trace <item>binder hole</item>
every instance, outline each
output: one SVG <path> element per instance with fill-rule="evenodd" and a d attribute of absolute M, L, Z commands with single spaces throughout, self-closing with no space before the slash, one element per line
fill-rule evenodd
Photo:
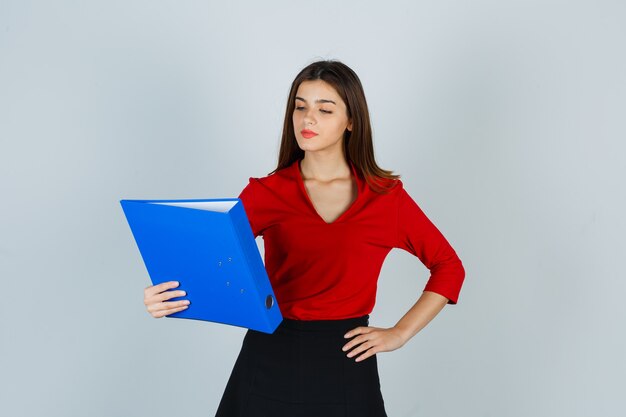
<path fill-rule="evenodd" d="M 228 262 L 231 262 L 232 258 L 230 256 L 228 259 Z"/>
<path fill-rule="evenodd" d="M 226 286 L 230 286 L 230 282 L 228 280 L 226 283 Z"/>
<path fill-rule="evenodd" d="M 274 299 L 271 294 L 266 297 L 265 304 L 267 309 L 270 309 L 274 304 Z"/>
<path fill-rule="evenodd" d="M 244 293 L 244 289 L 241 289 L 240 292 L 242 295 Z"/>
<path fill-rule="evenodd" d="M 222 264 L 222 263 L 220 260 L 218 263 L 218 266 L 221 266 Z"/>

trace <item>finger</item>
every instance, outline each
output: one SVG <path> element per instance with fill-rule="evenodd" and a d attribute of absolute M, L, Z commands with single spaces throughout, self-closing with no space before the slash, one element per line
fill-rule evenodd
<path fill-rule="evenodd" d="M 358 345 L 366 340 L 368 340 L 363 336 L 357 336 L 349 342 L 343 346 L 342 351 L 347 351 Z"/>
<path fill-rule="evenodd" d="M 151 297 L 157 294 L 172 288 L 175 288 L 179 286 L 179 281 L 168 281 L 159 284 L 147 287 L 144 290 L 145 298 Z"/>
<path fill-rule="evenodd" d="M 162 302 L 168 300 L 172 298 L 184 296 L 187 294 L 186 291 L 182 290 L 168 290 L 170 291 L 165 291 L 162 293 L 158 294 L 153 297 L 154 300 L 159 300 L 157 301 Z"/>
<path fill-rule="evenodd" d="M 144 298 L 144 305 L 151 305 L 165 301 L 175 297 L 180 297 L 186 295 L 186 291 L 182 290 L 168 290 L 161 293 L 153 295 L 154 296 Z"/>
<path fill-rule="evenodd" d="M 376 329 L 368 328 L 366 332 L 353 338 L 352 340 L 345 345 L 344 346 L 343 350 L 345 351 L 349 350 L 353 347 L 358 345 L 368 340 L 372 340 L 378 338 L 374 330 Z"/>
<path fill-rule="evenodd" d="M 372 328 L 368 327 L 362 327 L 362 326 L 351 330 L 344 335 L 344 338 L 348 338 L 361 334 L 369 333 L 370 332 Z"/>
<path fill-rule="evenodd" d="M 369 341 L 367 341 L 358 346 L 352 350 L 347 354 L 347 357 L 351 358 L 371 348 L 374 345 Z"/>
<path fill-rule="evenodd" d="M 360 330 L 360 328 L 358 327 L 353 329 L 352 329 L 347 332 L 344 334 L 344 338 L 349 338 L 354 336 L 355 335 L 359 334 Z"/>
<path fill-rule="evenodd" d="M 181 311 L 189 307 L 187 306 L 184 306 L 176 308 L 160 311 L 152 315 L 156 318 L 160 318 L 166 316 L 167 316 L 176 312 Z"/>
<path fill-rule="evenodd" d="M 181 306 L 186 306 L 190 305 L 189 300 L 178 300 L 180 301 L 167 302 L 159 303 L 148 306 L 148 311 L 151 312 L 158 312 L 174 308 L 177 308 Z"/>
<path fill-rule="evenodd" d="M 363 354 L 355 359 L 355 362 L 360 362 L 378 353 L 378 350 L 374 347 L 372 347 Z"/>

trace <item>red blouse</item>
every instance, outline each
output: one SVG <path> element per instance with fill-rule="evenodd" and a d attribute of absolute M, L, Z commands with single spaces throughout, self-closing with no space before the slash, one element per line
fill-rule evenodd
<path fill-rule="evenodd" d="M 438 293 L 448 298 L 448 304 L 456 304 L 465 275 L 464 267 L 453 248 L 404 189 L 401 180 L 396 180 L 396 185 L 389 194 L 380 194 L 370 189 L 365 180 L 358 175 L 355 166 L 350 162 L 351 169 L 358 185 L 358 195 L 350 207 L 331 223 L 325 222 L 315 209 L 306 191 L 300 169 L 300 160 L 296 160 L 292 165 L 262 178 L 251 177 L 239 196 L 242 201 L 254 235 L 264 237 L 265 265 L 282 315 L 287 318 L 303 320 L 332 320 L 362 316 L 371 313 L 375 304 L 378 277 L 385 258 L 392 248 L 401 248 L 415 255 L 431 272 L 424 290 Z"/>

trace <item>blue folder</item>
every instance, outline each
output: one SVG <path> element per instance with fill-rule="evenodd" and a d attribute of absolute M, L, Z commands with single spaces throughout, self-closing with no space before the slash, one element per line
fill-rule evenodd
<path fill-rule="evenodd" d="M 242 201 L 237 198 L 220 199 L 172 200 L 119 200 L 153 285 L 169 281 L 179 281 L 180 285 L 175 290 L 186 290 L 187 296 L 170 298 L 169 302 L 187 298 L 190 302 L 189 307 L 165 317 L 202 320 L 242 327 L 272 334 L 283 319 L 252 232 Z"/>

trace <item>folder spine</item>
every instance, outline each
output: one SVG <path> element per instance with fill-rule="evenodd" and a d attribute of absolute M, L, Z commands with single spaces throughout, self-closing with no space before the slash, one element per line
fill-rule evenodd
<path fill-rule="evenodd" d="M 242 236 L 249 235 L 250 239 L 242 239 L 240 246 L 251 270 L 258 271 L 267 276 L 266 270 L 258 251 L 255 241 L 253 232 L 247 218 L 243 203 L 239 198 L 239 202 L 230 210 L 233 215 L 231 218 L 234 226 L 237 232 L 236 236 Z M 266 285 L 258 280 L 254 280 L 258 294 L 272 297 L 274 301 L 272 307 L 267 307 L 270 311 L 270 316 L 262 315 L 267 321 L 268 325 L 274 326 L 278 326 L 282 320 L 282 316 L 279 307 L 275 301 L 275 296 L 270 284 L 269 277 L 265 281 Z"/>

